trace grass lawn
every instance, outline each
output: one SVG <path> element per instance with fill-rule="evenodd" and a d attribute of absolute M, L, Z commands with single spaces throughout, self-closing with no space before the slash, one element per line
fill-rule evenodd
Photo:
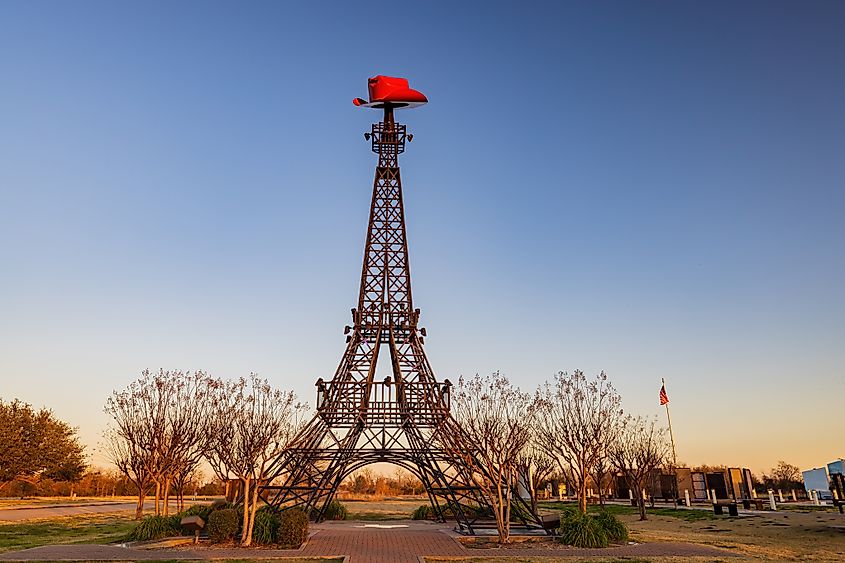
<path fill-rule="evenodd" d="M 653 557 L 649 558 L 633 557 L 621 557 L 611 558 L 595 557 L 587 558 L 565 557 L 518 557 L 491 557 L 449 558 L 427 557 L 423 560 L 427 563 L 683 563 L 687 562 L 696 563 L 733 563 L 737 560 L 733 558 L 715 559 L 711 557 Z"/>
<path fill-rule="evenodd" d="M 283 558 L 257 559 L 214 559 L 214 563 L 342 563 L 342 559 L 334 558 L 321 558 L 317 557 L 311 558 L 305 558 L 295 557 L 291 558 L 285 557 Z M 103 561 L 91 560 L 86 563 L 141 563 L 140 561 L 126 560 L 111 560 Z M 180 563 L 186 561 L 200 561 L 194 560 L 168 559 L 170 560 L 153 560 L 157 563 Z M 28 563 L 67 563 L 56 561 L 42 560 L 40 561 L 32 561 Z"/>
<path fill-rule="evenodd" d="M 91 543 L 96 544 L 106 544 L 122 540 L 136 524 L 131 516 L 123 514 L 97 514 L 53 518 L 42 520 L 32 520 L 21 522 L 0 522 L 0 552 L 24 549 L 44 545 L 64 543 L 65 544 Z"/>

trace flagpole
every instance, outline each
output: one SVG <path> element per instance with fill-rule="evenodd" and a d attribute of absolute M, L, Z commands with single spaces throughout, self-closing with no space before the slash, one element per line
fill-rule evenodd
<path fill-rule="evenodd" d="M 676 468 L 677 464 L 676 452 L 669 408 L 669 400 L 665 404 L 667 418 L 673 457 L 672 471 L 674 479 L 675 489 L 673 497 L 673 503 L 675 507 L 677 507 L 678 487 Z M 662 388 L 665 392 L 665 379 L 661 377 Z"/>

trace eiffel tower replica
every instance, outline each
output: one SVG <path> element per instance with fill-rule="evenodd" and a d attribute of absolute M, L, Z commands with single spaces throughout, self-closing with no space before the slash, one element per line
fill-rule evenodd
<path fill-rule="evenodd" d="M 439 445 L 438 432 L 450 432 L 451 444 L 462 432 L 450 415 L 450 381 L 438 382 L 424 351 L 425 328 L 419 328 L 420 310 L 413 307 L 402 191 L 398 157 L 413 138 L 394 118 L 394 110 L 418 106 L 428 102 L 423 93 L 410 89 L 406 79 L 379 76 L 369 79 L 370 101 L 355 98 L 355 105 L 383 110 L 383 117 L 365 136 L 378 157 L 373 190 L 357 308 L 352 309 L 352 326 L 345 326 L 347 348 L 331 381 L 317 380 L 317 413 L 272 467 L 270 483 L 260 488 L 263 500 L 275 506 L 301 506 L 317 521 L 321 521 L 341 482 L 355 471 L 373 463 L 390 463 L 405 469 L 422 481 L 437 520 L 456 519 L 458 531 L 472 534 L 476 528 L 488 525 L 493 511 L 471 479 L 472 468 Z M 389 353 L 391 376 L 376 381 L 376 366 L 385 347 Z M 513 495 L 523 507 L 514 509 L 525 525 L 537 524 L 537 518 L 517 495 Z"/>

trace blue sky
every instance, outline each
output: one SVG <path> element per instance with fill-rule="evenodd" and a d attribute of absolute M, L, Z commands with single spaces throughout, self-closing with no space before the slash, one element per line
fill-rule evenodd
<path fill-rule="evenodd" d="M 101 407 L 110 390 L 123 387 L 145 368 L 204 369 L 226 378 L 254 371 L 312 401 L 314 380 L 332 375 L 344 347 L 342 331 L 355 304 L 374 163 L 362 134 L 378 113 L 351 106 L 374 74 L 405 76 L 431 99 L 429 106 L 399 114 L 416 138 L 402 159 L 416 305 L 422 308 L 429 356 L 440 378 L 500 370 L 527 390 L 561 370 L 608 371 L 630 412 L 662 415 L 656 401 L 661 377 L 666 377 L 680 460 L 743 465 L 758 471 L 785 459 L 807 469 L 845 454 L 826 428 L 839 423 L 845 358 L 845 200 L 843 166 L 845 150 L 845 6 L 836 2 L 625 2 L 425 3 L 388 10 L 355 3 L 207 2 L 7 2 L 0 3 L 0 304 L 0 396 L 49 406 L 94 445 L 106 421 Z"/>

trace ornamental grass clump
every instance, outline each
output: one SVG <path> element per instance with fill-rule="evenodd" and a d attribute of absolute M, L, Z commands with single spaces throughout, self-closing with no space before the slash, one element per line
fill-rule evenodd
<path fill-rule="evenodd" d="M 207 522 L 209 514 L 212 512 L 212 506 L 207 504 L 196 504 L 198 505 L 193 505 L 182 511 L 177 515 L 181 518 L 189 516 L 198 516 L 202 518 L 204 522 Z"/>
<path fill-rule="evenodd" d="M 253 543 L 260 545 L 269 545 L 277 542 L 280 523 L 280 518 L 276 511 L 266 506 L 261 508 L 256 512 L 252 535 Z"/>
<path fill-rule="evenodd" d="M 216 510 L 210 513 L 206 526 L 210 540 L 215 543 L 232 541 L 238 533 L 240 522 L 238 511 L 230 508 Z"/>
<path fill-rule="evenodd" d="M 578 512 L 574 513 L 570 513 L 564 512 L 561 517 L 560 541 L 565 544 L 581 548 L 600 548 L 607 547 L 609 542 L 607 534 L 598 520 L 590 515 Z"/>
<path fill-rule="evenodd" d="M 309 531 L 309 522 L 308 517 L 305 512 L 297 508 L 290 508 L 278 513 L 279 525 L 276 538 L 277 543 L 284 548 L 298 548 L 307 540 Z"/>
<path fill-rule="evenodd" d="M 155 516 L 148 516 L 142 519 L 136 526 L 127 538 L 131 541 L 146 541 L 158 539 L 166 537 L 180 536 L 182 532 L 179 522 L 180 518 L 177 516 L 168 516 L 159 515 Z"/>
<path fill-rule="evenodd" d="M 628 530 L 624 523 L 620 521 L 617 517 L 603 510 L 593 517 L 604 530 L 610 542 L 624 542 L 628 540 Z"/>
<path fill-rule="evenodd" d="M 412 514 L 412 520 L 428 520 L 433 519 L 433 511 L 430 505 L 420 505 Z"/>
<path fill-rule="evenodd" d="M 324 515 L 324 519 L 329 520 L 346 520 L 348 516 L 348 510 L 339 500 L 332 500 L 326 508 Z"/>

